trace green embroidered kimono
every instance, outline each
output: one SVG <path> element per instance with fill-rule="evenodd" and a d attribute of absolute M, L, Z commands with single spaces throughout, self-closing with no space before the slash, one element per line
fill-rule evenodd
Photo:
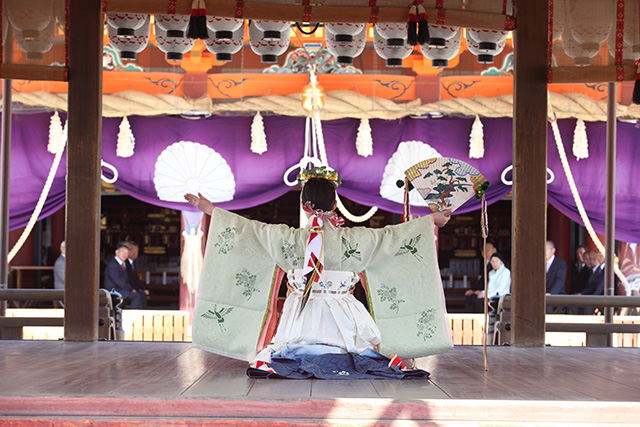
<path fill-rule="evenodd" d="M 449 351 L 452 346 L 449 323 L 446 314 L 443 289 L 437 262 L 431 217 L 427 216 L 401 224 L 375 229 L 362 227 L 334 229 L 329 223 L 325 223 L 324 242 L 325 253 L 324 268 L 330 270 L 365 272 L 370 311 L 382 334 L 381 353 L 387 355 L 395 353 L 404 358 L 413 358 Z M 284 225 L 271 225 L 247 219 L 216 207 L 212 216 L 193 323 L 193 341 L 195 345 L 218 354 L 244 360 L 255 351 L 269 310 L 274 286 L 279 286 L 280 282 L 274 283 L 276 265 L 285 270 L 302 267 L 309 231 Z"/>

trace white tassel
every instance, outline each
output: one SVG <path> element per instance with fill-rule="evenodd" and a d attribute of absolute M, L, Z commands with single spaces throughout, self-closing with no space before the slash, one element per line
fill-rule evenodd
<path fill-rule="evenodd" d="M 357 134 L 356 143 L 357 154 L 361 156 L 366 157 L 372 155 L 373 151 L 372 131 L 369 122 L 370 121 L 366 118 L 361 119 Z"/>
<path fill-rule="evenodd" d="M 64 149 L 66 141 L 66 134 L 65 129 L 62 125 L 61 120 L 57 111 L 55 111 L 50 120 L 49 139 L 47 149 L 50 153 L 55 154 L 59 153 L 60 151 Z"/>
<path fill-rule="evenodd" d="M 251 127 L 251 151 L 254 153 L 261 154 L 267 151 L 267 145 L 266 136 L 265 132 L 263 119 L 260 113 L 257 112 L 253 120 Z"/>
<path fill-rule="evenodd" d="M 584 159 L 589 157 L 588 146 L 588 142 L 585 123 L 582 119 L 578 119 L 576 125 L 574 132 L 573 146 L 572 151 L 577 160 Z"/>
<path fill-rule="evenodd" d="M 134 153 L 135 142 L 135 138 L 133 134 L 128 120 L 125 115 L 119 127 L 119 131 L 117 141 L 117 145 L 116 152 L 117 156 L 125 158 L 131 157 Z"/>
<path fill-rule="evenodd" d="M 469 158 L 483 158 L 484 154 L 484 138 L 483 125 L 478 115 L 477 114 L 472 127 L 470 137 Z"/>

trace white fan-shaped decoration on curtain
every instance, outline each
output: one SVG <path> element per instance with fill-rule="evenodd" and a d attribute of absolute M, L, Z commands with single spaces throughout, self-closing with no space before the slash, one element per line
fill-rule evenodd
<path fill-rule="evenodd" d="M 155 165 L 154 183 L 159 199 L 167 201 L 184 202 L 183 194 L 188 193 L 196 194 L 201 193 L 214 203 L 232 200 L 235 193 L 235 183 L 234 174 L 224 158 L 217 152 L 211 148 L 199 143 L 188 141 L 179 141 L 165 148 L 158 158 Z"/>
<path fill-rule="evenodd" d="M 429 145 L 423 142 L 422 141 L 406 141 L 399 144 L 397 149 L 387 163 L 384 172 L 380 188 L 380 195 L 384 198 L 402 204 L 404 196 L 404 189 L 398 187 L 397 181 L 401 179 L 404 183 L 405 177 L 404 172 L 413 165 L 423 160 L 436 157 L 442 157 L 442 155 Z M 414 206 L 426 206 L 426 203 L 417 191 L 409 192 L 410 204 Z"/>

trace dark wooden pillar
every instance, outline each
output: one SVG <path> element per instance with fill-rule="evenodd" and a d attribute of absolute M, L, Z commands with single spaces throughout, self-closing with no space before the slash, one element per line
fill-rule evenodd
<path fill-rule="evenodd" d="M 512 253 L 513 345 L 525 347 L 544 345 L 545 287 L 546 195 L 547 141 L 547 86 L 546 82 L 547 52 L 548 0 L 517 2 L 517 29 L 514 33 L 514 99 L 513 122 L 513 210 L 512 227 L 513 249 Z"/>
<path fill-rule="evenodd" d="M 65 341 L 96 341 L 98 336 L 97 316 L 99 276 L 99 240 L 102 110 L 102 56 L 103 24 L 102 1 L 69 0 L 69 64 L 67 173 L 65 312 Z"/>

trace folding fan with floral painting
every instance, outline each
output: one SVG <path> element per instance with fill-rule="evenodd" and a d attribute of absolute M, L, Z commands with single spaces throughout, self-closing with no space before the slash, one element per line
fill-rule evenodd
<path fill-rule="evenodd" d="M 405 175 L 412 187 L 416 189 L 433 212 L 438 212 L 448 210 L 455 211 L 471 197 L 481 198 L 488 188 L 489 183 L 483 175 L 474 167 L 463 161 L 447 157 L 439 157 L 424 160 L 414 165 L 405 171 Z"/>
<path fill-rule="evenodd" d="M 482 201 L 481 225 L 483 240 L 483 254 L 486 254 L 486 239 L 488 235 L 485 194 L 489 187 L 489 182 L 476 168 L 463 161 L 447 157 L 440 157 L 424 160 L 414 165 L 405 171 L 405 213 L 407 219 L 409 206 L 407 193 L 413 188 L 417 190 L 433 212 L 440 212 L 448 210 L 455 211 L 473 196 Z M 485 330 L 488 330 L 487 302 L 489 298 L 485 298 Z M 485 370 L 488 370 L 486 347 L 486 340 L 483 352 L 484 356 Z M 486 259 L 484 272 L 485 282 L 484 287 L 486 296 L 487 288 L 487 282 Z"/>

